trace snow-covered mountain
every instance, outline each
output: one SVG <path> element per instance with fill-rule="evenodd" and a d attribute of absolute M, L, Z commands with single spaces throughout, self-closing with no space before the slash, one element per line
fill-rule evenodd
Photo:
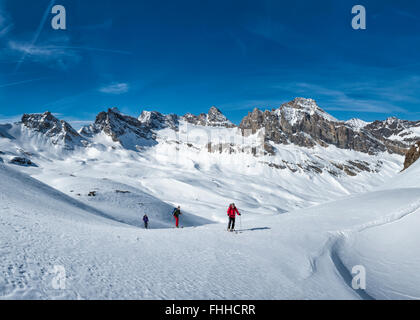
<path fill-rule="evenodd" d="M 365 128 L 380 140 L 384 141 L 384 143 L 392 143 L 403 148 L 406 148 L 411 145 L 418 140 L 420 133 L 420 121 L 412 121 L 402 120 L 395 117 L 391 117 L 383 121 L 376 121 L 369 124 Z"/>
<path fill-rule="evenodd" d="M 383 122 L 379 121 L 372 123 L 363 123 L 359 120 L 339 121 L 317 106 L 316 102 L 311 99 L 297 98 L 292 101 L 281 106 L 277 109 L 263 112 L 257 109 L 250 113 L 242 121 L 239 128 L 253 132 L 265 128 L 266 140 L 281 144 L 293 144 L 305 147 L 312 147 L 316 145 L 326 146 L 333 145 L 339 148 L 353 150 L 371 154 L 382 152 L 405 154 L 407 148 L 412 144 L 412 140 L 396 141 L 396 139 L 388 139 L 394 134 L 398 134 L 405 130 L 416 128 L 420 125 L 420 121 L 416 122 L 404 121 L 396 119 L 389 119 Z"/>
<path fill-rule="evenodd" d="M 41 136 L 44 136 L 54 145 L 60 146 L 68 150 L 74 150 L 75 147 L 84 147 L 83 139 L 65 120 L 59 120 L 48 111 L 42 114 L 23 114 L 21 122 L 21 129 L 22 131 L 26 129 L 28 135 L 36 135 L 37 133 Z"/>
<path fill-rule="evenodd" d="M 187 114 L 181 117 L 173 114 L 165 115 L 155 111 L 144 111 L 136 118 L 122 114 L 114 107 L 98 114 L 93 124 L 83 127 L 78 133 L 67 123 L 54 117 L 49 111 L 43 114 L 24 115 L 21 122 L 10 125 L 4 125 L 0 131 L 1 137 L 8 139 L 15 139 L 15 147 L 30 152 L 48 149 L 48 142 L 60 149 L 69 150 L 119 148 L 142 152 L 151 148 L 155 151 L 172 149 L 173 153 L 185 150 L 196 155 L 204 153 L 220 154 L 219 159 L 229 159 L 233 161 L 243 154 L 256 156 L 255 163 L 265 165 L 271 169 L 282 170 L 310 175 L 315 174 L 327 174 L 335 177 L 344 175 L 355 176 L 363 172 L 374 176 L 389 167 L 396 167 L 396 163 L 401 162 L 404 155 L 413 142 L 420 138 L 420 122 L 405 121 L 394 118 L 368 123 L 358 119 L 353 119 L 344 122 L 336 119 L 320 108 L 313 99 L 298 98 L 282 105 L 277 109 L 262 111 L 256 108 L 242 120 L 239 126 L 234 125 L 215 107 L 211 107 L 208 113 L 197 115 Z M 42 148 L 37 147 L 42 143 Z"/>
<path fill-rule="evenodd" d="M 135 150 L 138 146 L 149 145 L 153 145 L 154 136 L 147 126 L 143 125 L 141 121 L 133 117 L 121 114 L 117 108 L 111 108 L 106 112 L 102 112 L 98 114 L 93 124 L 84 127 L 80 129 L 79 133 L 87 138 L 92 138 L 99 135 L 104 135 L 108 137 L 113 141 L 125 148 Z"/>
<path fill-rule="evenodd" d="M 202 299 L 345 298 L 420 298 L 420 283 L 414 271 L 419 262 L 414 252 L 419 239 L 414 226 L 418 221 L 420 196 L 418 146 L 412 146 L 405 160 L 403 154 L 420 138 L 418 134 L 419 122 L 390 119 L 368 123 L 359 120 L 339 121 L 321 109 L 313 100 L 298 98 L 273 110 L 252 110 L 237 127 L 213 106 L 206 115 L 164 115 L 155 111 L 143 111 L 138 118 L 122 114 L 116 107 L 100 113 L 92 124 L 77 131 L 51 113 L 24 115 L 18 123 L 0 125 L 0 194 L 2 209 L 0 213 L 0 298 L 198 298 Z M 353 290 L 349 282 L 352 266 L 363 263 L 371 279 L 366 290 Z M 225 232 L 226 205 L 235 201 L 242 214 L 237 227 L 243 232 L 236 235 Z M 64 266 L 67 273 L 67 290 L 53 290 L 50 271 L 56 265 Z M 183 230 L 174 230 L 171 211 L 174 205 L 181 205 Z M 143 230 L 141 216 L 149 215 L 151 230 Z M 389 268 L 402 260 L 404 273 Z M 172 274 L 173 267 L 181 269 L 182 273 Z M 402 172 L 404 161 L 411 164 Z M 389 232 L 395 232 L 397 238 L 389 237 Z M 378 250 L 385 244 L 389 251 Z M 238 272 L 233 274 L 228 271 L 237 268 Z"/>

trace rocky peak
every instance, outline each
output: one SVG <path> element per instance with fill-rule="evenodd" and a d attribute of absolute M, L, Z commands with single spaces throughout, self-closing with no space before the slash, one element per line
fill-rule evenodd
<path fill-rule="evenodd" d="M 190 113 L 185 114 L 182 118 L 185 121 L 192 124 L 197 125 L 217 127 L 223 127 L 232 128 L 236 126 L 227 119 L 219 109 L 214 106 L 212 106 L 209 110 L 207 114 L 203 113 L 197 116 Z"/>
<path fill-rule="evenodd" d="M 303 110 L 311 112 L 313 112 L 319 109 L 320 109 L 316 103 L 317 102 L 313 99 L 304 98 L 300 97 L 297 97 L 291 101 L 283 104 L 282 106 L 287 107 L 295 108 L 296 109 Z"/>
<path fill-rule="evenodd" d="M 136 118 L 120 113 L 117 108 L 111 108 L 106 111 L 100 112 L 96 117 L 95 122 L 91 125 L 81 129 L 80 133 L 86 136 L 91 137 L 96 134 L 103 133 L 109 136 L 113 141 L 121 144 L 124 148 L 137 150 L 138 146 L 155 144 L 154 140 L 155 136 L 152 131 Z"/>
<path fill-rule="evenodd" d="M 254 133 L 258 130 L 266 125 L 269 121 L 270 116 L 271 114 L 269 111 L 265 113 L 259 109 L 258 108 L 254 108 L 252 112 L 248 112 L 248 114 L 241 122 L 239 127 L 243 129 L 251 129 L 253 134 Z"/>
<path fill-rule="evenodd" d="M 49 138 L 53 144 L 58 145 L 62 145 L 66 149 L 72 150 L 76 146 L 83 146 L 82 139 L 78 132 L 71 127 L 66 121 L 57 119 L 51 112 L 48 111 L 42 114 L 23 114 L 21 121 L 22 125 L 36 132 L 42 133 Z"/>
<path fill-rule="evenodd" d="M 397 135 L 402 131 L 406 129 L 411 127 L 416 126 L 417 122 L 414 121 L 402 120 L 395 117 L 390 117 L 383 121 L 378 120 L 369 124 L 364 128 L 370 131 L 379 136 L 387 138 L 393 135 Z"/>
<path fill-rule="evenodd" d="M 213 126 L 224 126 L 228 125 L 231 126 L 232 124 L 222 113 L 219 109 L 214 106 L 213 106 L 209 109 L 207 119 L 209 124 Z"/>
<path fill-rule="evenodd" d="M 263 128 L 265 129 L 266 140 L 279 144 L 285 144 L 292 143 L 304 147 L 312 147 L 317 144 L 323 146 L 333 145 L 343 149 L 350 149 L 371 154 L 387 151 L 404 155 L 409 145 L 419 138 L 419 133 L 420 122 L 402 120 L 392 117 L 384 121 L 377 121 L 370 123 L 358 119 L 354 119 L 344 122 L 338 120 L 319 107 L 313 99 L 297 98 L 282 105 L 277 109 L 270 111 L 262 111 L 255 109 L 246 116 L 240 124 L 243 134 L 256 131 Z"/>
<path fill-rule="evenodd" d="M 276 144 L 287 144 L 292 143 L 304 147 L 312 147 L 318 144 L 322 146 L 334 145 L 339 148 L 348 149 L 369 153 L 374 153 L 378 151 L 383 151 L 386 149 L 383 144 L 367 134 L 357 132 L 348 126 L 344 126 L 343 123 L 334 118 L 319 107 L 313 99 L 297 98 L 290 102 L 283 104 L 277 109 L 263 112 L 257 109 L 250 113 L 243 119 L 240 126 L 243 131 L 250 129 L 254 132 L 262 128 L 265 129 L 266 140 L 274 142 Z"/>
<path fill-rule="evenodd" d="M 47 111 L 42 114 L 24 114 L 22 117 L 21 121 L 25 126 L 37 130 L 35 131 L 40 131 L 44 133 L 49 130 L 51 129 L 55 129 L 60 127 L 60 121 L 55 117 L 54 117 L 50 111 Z"/>
<path fill-rule="evenodd" d="M 338 122 L 338 120 L 326 112 L 317 105 L 316 101 L 312 99 L 300 98 L 296 98 L 289 102 L 284 104 L 278 109 L 277 113 L 281 114 L 283 118 L 287 121 L 292 125 L 296 124 L 298 122 L 302 121 L 303 118 L 309 116 L 315 116 L 331 122 Z"/>
<path fill-rule="evenodd" d="M 85 136 L 91 138 L 98 134 L 102 133 L 110 137 L 115 142 L 117 142 L 126 149 L 138 150 L 145 146 L 151 146 L 156 144 L 156 130 L 167 128 L 177 130 L 179 118 L 176 114 L 164 115 L 156 111 L 142 111 L 141 115 L 137 118 L 122 114 L 117 108 L 111 108 L 106 111 L 101 112 L 97 115 L 94 123 L 81 129 L 80 133 Z"/>
<path fill-rule="evenodd" d="M 159 112 L 155 111 L 142 111 L 142 112 L 138 119 L 143 125 L 152 130 L 157 130 L 166 128 L 170 128 L 174 130 L 178 129 L 179 117 L 174 114 L 164 115 Z"/>
<path fill-rule="evenodd" d="M 403 120 L 393 117 L 391 117 L 383 121 L 375 121 L 367 125 L 362 129 L 368 132 L 374 137 L 381 142 L 386 145 L 388 150 L 392 152 L 398 153 L 404 155 L 408 148 L 416 141 L 420 138 L 419 132 L 416 128 L 420 126 L 420 121 L 413 121 Z"/>

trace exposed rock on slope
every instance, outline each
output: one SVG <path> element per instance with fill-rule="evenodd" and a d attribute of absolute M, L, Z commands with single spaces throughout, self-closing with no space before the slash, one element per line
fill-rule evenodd
<path fill-rule="evenodd" d="M 407 151 L 404 164 L 404 170 L 408 168 L 409 167 L 420 158 L 420 141 L 419 141 L 415 144 Z"/>
<path fill-rule="evenodd" d="M 384 143 L 388 150 L 404 155 L 406 151 L 412 144 L 416 142 L 419 137 L 418 134 L 420 134 L 420 121 L 414 121 L 402 120 L 395 117 L 391 117 L 383 121 L 375 121 L 366 126 L 364 129 L 371 133 L 375 138 Z"/>
<path fill-rule="evenodd" d="M 9 162 L 9 163 L 22 166 L 35 166 L 36 168 L 36 164 L 34 164 L 30 159 L 23 157 L 13 157 Z"/>

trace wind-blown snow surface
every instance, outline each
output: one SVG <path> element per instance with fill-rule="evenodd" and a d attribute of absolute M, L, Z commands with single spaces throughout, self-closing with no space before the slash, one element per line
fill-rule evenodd
<path fill-rule="evenodd" d="M 161 131 L 159 139 L 168 141 L 140 153 L 118 148 L 104 137 L 91 147 L 65 155 L 47 147 L 41 151 L 29 142 L 22 151 L 18 133 L 16 141 L 0 140 L 4 161 L 0 166 L 0 297 L 7 299 L 226 299 L 335 299 L 420 298 L 420 280 L 417 274 L 419 236 L 414 227 L 419 215 L 420 184 L 416 181 L 420 168 L 417 163 L 400 174 L 396 174 L 401 159 L 385 154 L 376 156 L 384 161 L 383 170 L 375 175 L 363 172 L 355 177 L 336 178 L 326 174 L 309 175 L 271 168 L 256 161 L 255 156 L 244 154 L 215 154 L 196 149 L 201 139 L 193 139 L 191 147 L 173 142 L 168 131 Z M 307 151 L 291 146 L 282 146 L 281 157 L 292 162 L 301 159 L 353 156 L 357 159 L 370 156 L 355 152 L 316 147 Z M 236 202 L 243 215 L 237 222 L 238 234 L 225 232 L 226 204 Z M 355 291 L 349 286 L 353 265 L 363 265 L 367 272 L 367 287 L 365 291 Z M 37 167 L 19 167 L 7 162 L 10 157 L 30 151 Z M 65 290 L 55 290 L 52 285 L 55 265 L 64 266 L 66 273 Z M 181 229 L 172 229 L 171 209 L 176 204 L 182 205 Z M 149 215 L 152 229 L 142 229 L 141 218 L 145 212 Z M 95 198 L 86 195 L 92 191 L 96 192 Z"/>
<path fill-rule="evenodd" d="M 279 215 L 260 217 L 249 217 L 241 222 L 241 233 L 235 234 L 224 232 L 224 225 L 210 224 L 193 228 L 144 230 L 128 224 L 117 222 L 107 214 L 75 200 L 24 174 L 2 165 L 0 169 L 1 206 L 0 227 L 2 238 L 0 268 L 1 272 L 0 293 L 3 298 L 114 298 L 118 299 L 129 298 L 188 299 L 197 298 L 270 299 L 281 298 L 338 299 L 420 297 L 420 282 L 417 275 L 418 257 L 416 249 L 419 239 L 413 223 L 418 221 L 420 202 L 420 188 L 382 190 L 349 197 L 338 201 Z M 356 263 L 367 267 L 368 283 L 366 293 L 353 291 L 347 283 L 346 275 Z M 53 290 L 51 283 L 54 275 L 50 273 L 54 265 L 63 265 L 66 270 L 66 290 Z M 403 220 L 410 218 L 416 221 Z"/>

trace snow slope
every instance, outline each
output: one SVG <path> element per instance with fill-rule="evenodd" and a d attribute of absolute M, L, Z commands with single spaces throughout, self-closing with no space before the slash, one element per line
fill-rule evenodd
<path fill-rule="evenodd" d="M 349 237 L 342 246 L 343 259 L 347 265 L 352 265 L 356 262 L 366 267 L 368 272 L 367 283 L 367 292 L 371 292 L 377 299 L 420 299 L 420 277 L 418 270 L 420 259 L 418 244 L 420 240 L 418 229 L 420 222 L 420 196 L 404 201 L 400 208 L 385 208 L 388 214 L 365 226 Z M 392 192 L 391 200 L 398 202 L 409 194 L 417 194 L 420 186 L 418 178 L 420 174 L 420 162 L 416 162 L 384 188 L 388 192 Z M 378 199 L 378 204 L 382 206 L 383 199 Z M 403 186 L 410 189 L 398 189 Z"/>
<path fill-rule="evenodd" d="M 101 211 L 85 204 L 89 200 L 77 201 L 5 165 L 0 166 L 1 200 L 0 231 L 5 240 L 0 249 L 1 258 L 0 267 L 1 272 L 0 295 L 6 299 L 12 298 L 121 299 L 127 298 L 144 299 L 333 299 L 387 298 L 403 297 L 418 298 L 419 280 L 416 276 L 416 233 L 412 223 L 417 221 L 420 193 L 420 187 L 381 190 L 355 195 L 328 203 L 278 215 L 253 215 L 244 211 L 244 220 L 238 220 L 240 234 L 226 233 L 224 224 L 206 224 L 192 228 L 145 230 L 129 224 L 130 217 L 119 216 L 120 223 L 111 215 L 113 208 Z M 354 291 L 349 285 L 349 271 L 356 263 L 367 267 L 368 285 L 366 292 Z M 63 265 L 66 271 L 66 290 L 56 290 L 51 287 L 53 265 Z M 59 178 L 55 183 L 64 189 L 76 187 L 66 178 Z M 105 180 L 102 190 L 118 188 L 123 186 Z M 208 213 L 218 215 L 219 206 L 208 206 Z M 386 237 L 388 227 L 396 236 L 393 241 Z M 106 196 L 100 199 L 111 205 L 116 199 Z M 402 174 L 416 173 L 417 166 Z M 88 203 L 97 206 L 96 199 Z M 140 192 L 123 185 L 134 193 Z M 389 250 L 380 250 L 385 244 Z M 83 178 L 78 181 L 83 186 Z"/>

